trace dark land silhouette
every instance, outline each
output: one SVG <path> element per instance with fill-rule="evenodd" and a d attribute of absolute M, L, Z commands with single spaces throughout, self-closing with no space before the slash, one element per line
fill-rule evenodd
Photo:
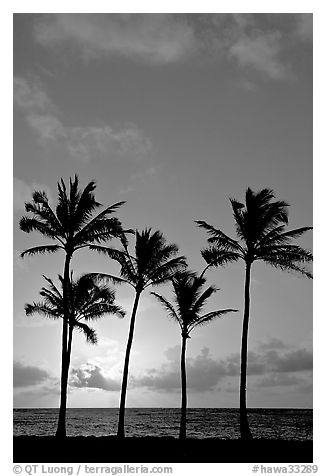
<path fill-rule="evenodd" d="M 13 452 L 13 459 L 14 463 L 117 463 L 242 463 L 313 463 L 313 445 L 312 440 L 307 441 L 254 439 L 246 441 L 241 439 L 233 440 L 224 440 L 213 438 L 197 439 L 191 438 L 181 439 L 170 437 L 126 437 L 122 439 L 115 436 L 101 437 L 67 437 L 63 440 L 54 437 L 21 436 L 14 437 Z"/>

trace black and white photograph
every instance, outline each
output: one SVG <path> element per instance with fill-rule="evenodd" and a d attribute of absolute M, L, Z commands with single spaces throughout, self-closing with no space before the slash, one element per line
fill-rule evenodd
<path fill-rule="evenodd" d="M 139 464 L 210 463 L 295 464 L 305 466 L 311 474 L 318 471 L 313 451 L 313 14 L 309 13 L 209 13 L 154 12 L 127 12 L 13 12 L 13 463 L 23 464 Z"/>

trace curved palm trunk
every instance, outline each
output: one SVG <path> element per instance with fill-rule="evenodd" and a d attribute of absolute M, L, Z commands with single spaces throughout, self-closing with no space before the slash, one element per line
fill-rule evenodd
<path fill-rule="evenodd" d="M 241 358 L 240 383 L 240 433 L 242 439 L 251 439 L 252 435 L 250 431 L 247 414 L 246 397 L 247 364 L 248 333 L 249 323 L 250 297 L 250 281 L 251 263 L 246 263 L 245 284 L 245 298 L 244 307 L 243 326 L 242 335 Z"/>
<path fill-rule="evenodd" d="M 186 439 L 186 417 L 187 403 L 186 380 L 186 361 L 185 357 L 186 353 L 186 343 L 187 337 L 182 335 L 181 363 L 181 388 L 182 392 L 181 401 L 181 413 L 180 426 L 179 439 Z"/>
<path fill-rule="evenodd" d="M 119 415 L 118 428 L 117 436 L 123 438 L 125 435 L 124 427 L 125 411 L 125 405 L 127 388 L 129 363 L 131 349 L 133 338 L 135 323 L 136 314 L 141 292 L 137 291 L 136 294 L 134 303 L 132 313 L 130 324 L 129 335 L 126 350 L 124 366 L 122 385 L 121 391 Z"/>
<path fill-rule="evenodd" d="M 67 254 L 66 257 L 64 271 L 64 284 L 63 288 L 64 308 L 64 314 L 62 334 L 62 355 L 61 378 L 61 383 L 60 387 L 61 389 L 59 414 L 58 425 L 56 433 L 56 437 L 66 437 L 66 416 L 67 394 L 67 390 L 69 369 L 70 357 L 68 353 L 68 333 L 69 311 L 68 299 L 69 297 L 69 277 L 70 273 L 69 266 L 70 268 L 71 255 Z"/>

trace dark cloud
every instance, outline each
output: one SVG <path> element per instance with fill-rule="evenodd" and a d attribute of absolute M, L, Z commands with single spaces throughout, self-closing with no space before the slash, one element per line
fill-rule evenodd
<path fill-rule="evenodd" d="M 300 384 L 305 381 L 290 373 L 307 371 L 312 369 L 312 353 L 305 349 L 300 349 L 287 352 L 283 350 L 289 347 L 279 339 L 271 339 L 270 341 L 259 345 L 256 351 L 248 351 L 248 376 L 265 376 L 253 384 L 258 387 L 287 386 Z M 203 392 L 213 390 L 219 382 L 228 377 L 238 377 L 240 373 L 240 354 L 234 353 L 224 359 L 216 360 L 209 354 L 209 349 L 205 347 L 195 358 L 187 357 L 187 388 L 195 392 Z M 171 392 L 180 390 L 181 381 L 180 370 L 180 346 L 167 349 L 165 353 L 168 361 L 158 369 L 150 369 L 142 376 L 137 378 L 132 377 L 132 386 L 144 386 L 150 389 Z"/>
<path fill-rule="evenodd" d="M 216 362 L 209 354 L 209 349 L 205 347 L 197 357 L 193 358 L 187 358 L 187 388 L 194 391 L 207 391 L 212 390 L 221 379 L 227 375 L 226 370 L 222 363 Z M 180 376 L 180 351 L 177 346 L 167 350 L 166 354 L 169 359 L 168 363 L 162 365 L 161 369 L 149 369 L 146 375 L 140 378 L 133 378 L 133 386 L 144 386 L 155 390 L 174 391 L 179 391 L 181 383 Z"/>
<path fill-rule="evenodd" d="M 45 370 L 39 367 L 35 366 L 29 366 L 14 360 L 13 371 L 13 387 L 22 387 L 36 385 L 43 383 L 47 380 L 51 378 L 50 374 Z"/>
<path fill-rule="evenodd" d="M 297 349 L 299 350 L 292 351 L 285 354 L 286 355 L 279 356 L 275 363 L 275 371 L 280 372 L 298 372 L 303 371 L 312 370 L 313 366 L 313 357 L 312 352 L 308 351 L 305 349 Z"/>
<path fill-rule="evenodd" d="M 69 382 L 70 386 L 74 387 L 83 388 L 95 388 L 102 389 L 108 391 L 115 391 L 120 390 L 120 383 L 118 383 L 112 379 L 104 376 L 100 367 L 95 365 L 87 364 L 78 369 L 72 369 L 71 373 L 71 377 Z"/>
<path fill-rule="evenodd" d="M 288 347 L 282 340 L 275 338 L 270 338 L 268 341 L 260 343 L 258 347 L 262 350 L 280 349 L 284 349 Z"/>
<path fill-rule="evenodd" d="M 199 392 L 212 390 L 223 378 L 238 376 L 240 367 L 239 354 L 233 354 L 225 360 L 215 360 L 210 356 L 208 347 L 204 347 L 199 355 L 194 358 L 187 358 L 187 385 L 188 389 Z M 133 386 L 143 386 L 157 390 L 174 391 L 178 391 L 181 385 L 180 368 L 180 347 L 176 346 L 167 350 L 165 354 L 168 358 L 169 362 L 165 364 L 159 369 L 149 369 L 144 377 L 138 378 L 133 378 Z M 256 360 L 255 353 L 248 353 L 248 375 L 255 375 L 262 374 L 265 369 L 265 365 Z"/>
<path fill-rule="evenodd" d="M 254 385 L 256 386 L 254 387 L 265 387 L 286 386 L 291 386 L 300 384 L 304 382 L 304 380 L 290 374 L 291 375 L 287 374 L 283 373 L 285 374 L 271 374 L 256 381 Z"/>

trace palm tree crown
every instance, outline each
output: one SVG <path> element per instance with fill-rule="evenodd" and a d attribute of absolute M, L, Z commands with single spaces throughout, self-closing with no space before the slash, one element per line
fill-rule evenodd
<path fill-rule="evenodd" d="M 127 283 L 134 287 L 136 291 L 141 292 L 147 287 L 164 283 L 170 280 L 178 270 L 186 266 L 185 256 L 176 256 L 178 252 L 178 247 L 174 244 L 167 244 L 164 235 L 159 231 L 152 232 L 149 228 L 140 232 L 136 229 L 135 236 L 135 254 L 131 255 L 128 248 L 128 243 L 125 236 L 121 236 L 122 249 L 116 249 L 110 248 L 104 249 L 96 245 L 91 245 L 90 249 L 105 253 L 111 258 L 119 263 L 120 267 L 120 277 L 113 276 L 108 274 L 97 274 L 98 279 L 102 277 L 111 280 L 116 284 L 120 284 Z"/>
<path fill-rule="evenodd" d="M 151 293 L 158 299 L 166 310 L 170 318 L 179 324 L 183 336 L 188 338 L 191 331 L 196 327 L 209 323 L 214 319 L 222 316 L 230 312 L 237 312 L 233 309 L 229 309 L 214 311 L 203 314 L 201 313 L 208 300 L 218 289 L 214 286 L 210 286 L 204 290 L 202 289 L 207 279 L 197 276 L 195 272 L 187 271 L 180 271 L 171 280 L 174 292 L 174 298 L 172 303 L 161 295 L 154 292 Z"/>
<path fill-rule="evenodd" d="M 70 309 L 72 310 L 69 320 L 69 326 L 83 332 L 88 342 L 93 344 L 97 343 L 97 337 L 95 331 L 81 320 L 89 321 L 98 319 L 107 314 L 114 314 L 122 318 L 125 314 L 121 307 L 115 304 L 115 292 L 107 286 L 95 283 L 93 279 L 90 275 L 86 274 L 75 280 L 71 279 L 71 291 L 70 295 L 71 303 Z M 39 302 L 35 302 L 25 305 L 25 311 L 28 316 L 37 313 L 47 318 L 54 319 L 64 318 L 63 278 L 59 275 L 61 290 L 56 286 L 51 279 L 45 276 L 44 277 L 48 284 L 48 287 L 42 287 L 40 294 L 44 299 Z"/>
<path fill-rule="evenodd" d="M 37 231 L 45 237 L 54 240 L 56 244 L 37 246 L 26 250 L 20 255 L 22 256 L 48 252 L 53 253 L 61 249 L 65 250 L 67 254 L 72 255 L 74 251 L 95 242 L 99 244 L 119 235 L 122 231 L 121 223 L 117 218 L 110 216 L 125 202 L 119 202 L 103 210 L 93 218 L 94 212 L 102 205 L 95 200 L 94 190 L 96 186 L 94 181 L 89 182 L 83 190 L 79 189 L 78 177 L 69 180 L 69 192 L 62 178 L 58 185 L 58 203 L 55 209 L 50 206 L 48 198 L 44 191 L 34 191 L 31 202 L 25 203 L 25 209 L 28 214 L 21 218 L 20 225 L 21 230 L 27 233 Z"/>
<path fill-rule="evenodd" d="M 313 227 L 306 227 L 299 228 L 289 231 L 285 231 L 288 224 L 288 203 L 281 201 L 273 201 L 274 197 L 273 191 L 269 189 L 264 189 L 255 193 L 248 187 L 245 198 L 245 204 L 241 203 L 234 199 L 230 199 L 236 226 L 236 233 L 239 239 L 235 240 L 224 234 L 221 230 L 217 229 L 203 221 L 195 222 L 209 233 L 208 243 L 211 245 L 202 251 L 202 255 L 209 266 L 221 266 L 241 258 L 247 263 L 259 260 L 283 270 L 298 272 L 311 279 L 312 275 L 305 265 L 312 261 L 312 253 L 291 242 L 291 240 L 299 237 Z"/>

